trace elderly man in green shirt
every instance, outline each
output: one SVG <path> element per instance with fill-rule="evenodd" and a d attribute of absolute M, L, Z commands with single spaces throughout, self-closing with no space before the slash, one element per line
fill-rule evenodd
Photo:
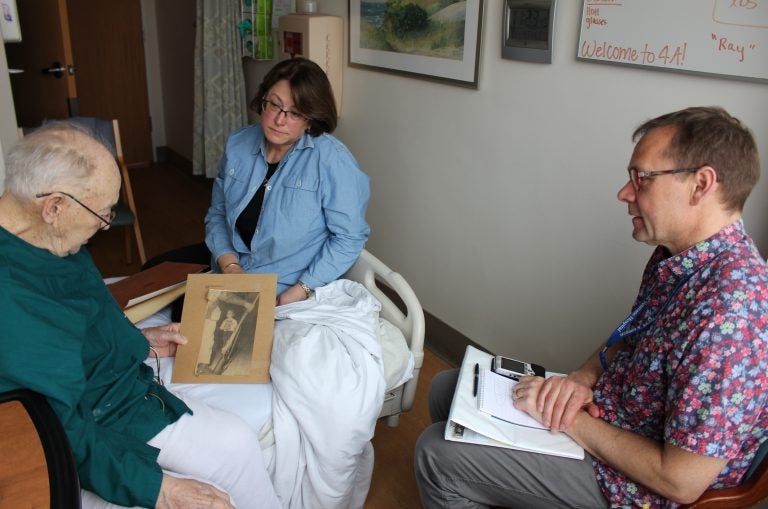
<path fill-rule="evenodd" d="M 280 508 L 263 460 L 256 433 L 235 416 L 185 397 L 183 401 L 154 380 L 153 371 L 144 364 L 151 346 L 161 355 L 174 355 L 176 344 L 185 342 L 176 324 L 139 331 L 129 322 L 109 294 L 84 245 L 93 234 L 109 227 L 120 189 L 120 175 L 110 151 L 84 131 L 67 123 L 48 123 L 12 147 L 7 159 L 5 190 L 0 201 L 0 391 L 26 387 L 45 395 L 60 419 L 72 445 L 82 486 L 112 504 L 158 508 Z"/>

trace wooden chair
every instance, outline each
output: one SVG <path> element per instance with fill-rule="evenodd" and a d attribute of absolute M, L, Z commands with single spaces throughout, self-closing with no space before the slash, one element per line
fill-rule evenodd
<path fill-rule="evenodd" d="M 748 509 L 768 497 L 768 458 L 768 440 L 760 447 L 752 465 L 745 475 L 745 480 L 740 486 L 729 488 L 708 490 L 694 503 L 681 506 L 681 509 Z"/>
<path fill-rule="evenodd" d="M 66 435 L 55 413 L 42 395 L 29 390 L 19 389 L 0 394 L 0 491 L 0 507 L 49 507 L 53 509 L 80 509 L 81 505 L 79 483 L 75 461 Z"/>
<path fill-rule="evenodd" d="M 121 197 L 115 209 L 116 215 L 111 227 L 125 227 L 125 256 L 126 264 L 131 264 L 133 251 L 132 247 L 131 232 L 128 227 L 132 227 L 132 231 L 135 238 L 141 265 L 145 264 L 147 260 L 133 193 L 130 177 L 123 154 L 118 121 L 115 119 L 110 121 L 89 117 L 73 117 L 65 120 L 81 126 L 90 132 L 103 143 L 113 154 L 120 170 L 122 182 L 121 191 Z M 34 130 L 34 128 L 19 128 L 19 138 Z"/>

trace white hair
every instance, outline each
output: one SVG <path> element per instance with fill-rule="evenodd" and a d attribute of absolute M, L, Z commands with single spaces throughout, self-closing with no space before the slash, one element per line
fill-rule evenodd
<path fill-rule="evenodd" d="M 18 198 L 25 200 L 33 200 L 38 193 L 54 192 L 62 188 L 87 187 L 87 182 L 92 176 L 96 168 L 94 158 L 94 148 L 102 144 L 84 127 L 65 121 L 50 121 L 23 138 L 10 149 L 6 162 L 6 177 L 5 184 L 6 190 Z"/>

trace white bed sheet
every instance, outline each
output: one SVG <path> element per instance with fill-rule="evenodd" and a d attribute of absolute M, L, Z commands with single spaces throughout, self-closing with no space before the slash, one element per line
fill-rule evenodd
<path fill-rule="evenodd" d="M 228 390 L 222 391 L 220 384 L 187 384 L 171 383 L 174 358 L 160 358 L 160 377 L 168 388 L 206 402 L 212 406 L 237 414 L 242 418 L 256 431 L 268 437 L 263 428 L 270 423 L 272 411 L 272 384 L 226 384 Z M 385 319 L 379 319 L 378 337 L 382 347 L 382 353 L 387 391 L 394 389 L 412 378 L 414 369 L 414 358 L 400 329 Z M 171 320 L 171 308 L 165 308 L 136 324 L 137 328 L 143 328 L 168 324 Z M 147 360 L 147 364 L 156 369 L 156 362 L 153 358 Z M 270 446 L 270 438 L 262 442 L 263 447 Z"/>

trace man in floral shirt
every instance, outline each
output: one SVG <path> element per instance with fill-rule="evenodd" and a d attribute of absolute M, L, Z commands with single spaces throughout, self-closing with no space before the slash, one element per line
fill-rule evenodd
<path fill-rule="evenodd" d="M 638 297 L 629 316 L 581 367 L 566 377 L 524 377 L 516 388 L 514 404 L 556 431 L 565 431 L 587 451 L 585 462 L 517 451 L 444 442 L 440 426 L 427 429 L 417 445 L 416 468 L 424 507 L 638 507 L 673 507 L 696 500 L 706 489 L 739 485 L 762 441 L 768 439 L 768 343 L 768 279 L 765 263 L 742 225 L 741 210 L 760 173 L 757 149 L 750 131 L 721 108 L 691 108 L 652 119 L 635 130 L 636 146 L 630 161 L 628 181 L 617 197 L 627 204 L 635 240 L 657 246 L 645 270 Z M 444 419 L 456 379 L 455 373 L 437 377 L 429 399 L 434 418 Z"/>

